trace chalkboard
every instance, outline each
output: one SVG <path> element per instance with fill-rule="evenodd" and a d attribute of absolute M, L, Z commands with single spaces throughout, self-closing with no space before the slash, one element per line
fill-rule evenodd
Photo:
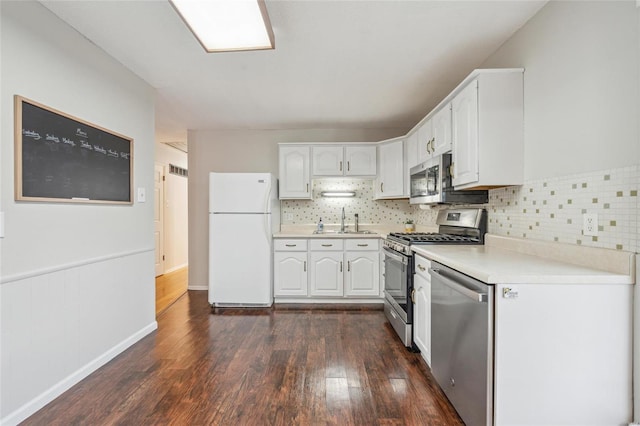
<path fill-rule="evenodd" d="M 27 99 L 16 95 L 15 100 L 15 168 L 16 176 L 15 199 L 21 201 L 101 203 L 132 204 L 133 140 L 95 125 Z"/>

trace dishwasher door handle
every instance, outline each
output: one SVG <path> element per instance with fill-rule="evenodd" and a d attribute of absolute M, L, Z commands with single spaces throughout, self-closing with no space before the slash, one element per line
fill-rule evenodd
<path fill-rule="evenodd" d="M 488 303 L 488 293 L 484 292 L 479 292 L 473 289 L 471 289 L 456 281 L 444 275 L 437 269 L 429 269 L 429 273 L 433 276 L 433 279 L 437 279 L 441 280 L 444 284 L 456 291 L 469 298 L 477 302 L 484 303 Z"/>

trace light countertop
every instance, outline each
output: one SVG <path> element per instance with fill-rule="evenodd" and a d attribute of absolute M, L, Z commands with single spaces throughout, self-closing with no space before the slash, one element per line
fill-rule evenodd
<path fill-rule="evenodd" d="M 282 225 L 281 231 L 273 234 L 273 238 L 297 238 L 316 239 L 337 238 L 341 239 L 362 238 L 386 238 L 389 233 L 394 232 L 405 232 L 403 225 L 390 225 L 368 224 L 361 224 L 359 229 L 373 232 L 367 234 L 345 233 L 336 233 L 335 231 L 339 230 L 340 226 L 335 224 L 325 224 L 325 231 L 330 231 L 320 234 L 313 233 L 317 225 Z M 431 227 L 416 225 L 416 232 L 433 232 L 437 231 L 437 227 Z M 353 230 L 352 224 L 350 224 L 347 230 Z"/>
<path fill-rule="evenodd" d="M 454 245 L 433 245 L 411 246 L 414 252 L 429 259 L 450 267 L 479 280 L 491 284 L 633 284 L 635 280 L 634 254 L 627 252 L 576 246 L 576 248 L 560 243 L 533 242 L 534 246 L 550 245 L 547 251 L 540 250 L 534 251 L 527 246 L 526 240 L 487 236 L 484 246 Z M 604 250 L 607 256 L 614 258 L 609 264 L 608 269 L 601 268 L 597 261 L 589 262 L 589 252 L 595 257 L 601 257 Z"/>

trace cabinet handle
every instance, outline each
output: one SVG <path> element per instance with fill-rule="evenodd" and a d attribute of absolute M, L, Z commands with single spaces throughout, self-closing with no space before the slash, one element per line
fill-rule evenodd
<path fill-rule="evenodd" d="M 347 264 L 348 267 L 347 270 L 349 273 L 351 269 L 350 268 L 350 261 L 347 262 L 348 266 Z"/>
<path fill-rule="evenodd" d="M 306 272 L 307 272 L 307 263 L 305 260 L 303 263 L 303 271 Z"/>
<path fill-rule="evenodd" d="M 414 298 L 415 292 L 415 288 L 413 288 L 411 292 L 411 293 L 410 297 L 413 304 L 415 304 L 415 296 Z"/>
<path fill-rule="evenodd" d="M 285 244 L 287 248 L 288 247 L 295 247 L 298 245 L 296 244 Z"/>
<path fill-rule="evenodd" d="M 347 161 L 347 171 L 350 171 L 350 161 Z"/>
<path fill-rule="evenodd" d="M 339 163 L 339 170 L 342 171 L 343 167 L 343 163 L 341 160 Z"/>
<path fill-rule="evenodd" d="M 369 245 L 367 244 L 357 244 L 358 247 L 366 247 Z"/>
<path fill-rule="evenodd" d="M 429 144 L 430 146 L 430 141 L 428 141 L 426 145 L 426 149 L 428 154 L 430 154 L 430 149 Z"/>
<path fill-rule="evenodd" d="M 340 261 L 340 272 L 343 272 L 343 263 L 344 262 Z"/>
<path fill-rule="evenodd" d="M 306 192 L 309 192 L 309 185 L 307 182 L 306 187 Z"/>
<path fill-rule="evenodd" d="M 426 272 L 426 268 L 421 265 L 417 265 L 418 269 L 419 269 L 424 272 L 425 270 Z"/>
<path fill-rule="evenodd" d="M 449 168 L 449 172 L 452 178 L 454 177 L 454 163 L 452 163 Z"/>
<path fill-rule="evenodd" d="M 332 244 L 322 244 L 323 247 L 331 247 L 334 245 Z"/>
<path fill-rule="evenodd" d="M 380 191 L 383 192 L 384 192 L 383 187 L 383 182 L 381 182 L 380 185 Z"/>

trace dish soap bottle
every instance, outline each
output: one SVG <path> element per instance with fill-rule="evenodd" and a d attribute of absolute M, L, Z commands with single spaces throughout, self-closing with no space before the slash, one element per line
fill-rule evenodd
<path fill-rule="evenodd" d="M 324 225 L 321 218 L 320 218 L 318 223 L 317 226 L 317 232 L 319 233 L 323 232 L 324 226 Z"/>

